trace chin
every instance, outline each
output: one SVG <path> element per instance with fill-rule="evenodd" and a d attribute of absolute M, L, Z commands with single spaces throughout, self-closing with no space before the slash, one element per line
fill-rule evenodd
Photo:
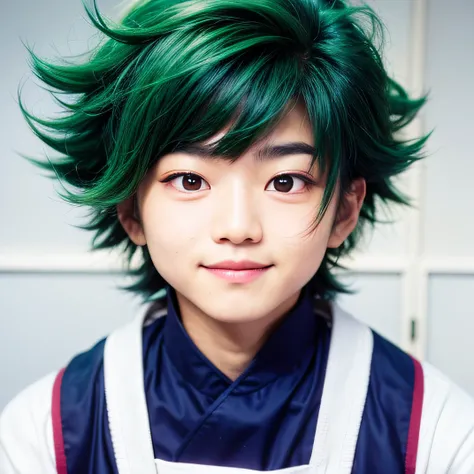
<path fill-rule="evenodd" d="M 260 321 L 266 318 L 275 308 L 267 306 L 256 300 L 253 305 L 249 300 L 248 304 L 231 304 L 223 302 L 220 304 L 213 304 L 212 306 L 204 304 L 199 308 L 212 319 L 220 322 L 237 324 L 242 323 L 248 323 Z"/>
<path fill-rule="evenodd" d="M 263 320 L 267 314 L 261 314 L 257 315 L 253 314 L 245 314 L 242 312 L 234 314 L 227 314 L 225 317 L 220 314 L 211 314 L 207 313 L 209 317 L 216 321 L 223 323 L 230 324 L 240 324 L 251 323 Z"/>

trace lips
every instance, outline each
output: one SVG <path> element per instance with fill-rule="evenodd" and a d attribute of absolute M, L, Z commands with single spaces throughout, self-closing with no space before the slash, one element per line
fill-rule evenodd
<path fill-rule="evenodd" d="M 209 269 L 218 269 L 238 271 L 260 269 L 267 268 L 273 265 L 264 264 L 248 260 L 238 261 L 227 260 L 223 261 L 209 265 L 202 265 Z"/>
<path fill-rule="evenodd" d="M 226 281 L 232 284 L 246 284 L 258 279 L 268 271 L 274 265 L 264 265 L 258 262 L 246 261 L 237 262 L 231 261 L 224 261 L 211 265 L 213 266 L 203 266 L 208 272 L 222 280 Z"/>

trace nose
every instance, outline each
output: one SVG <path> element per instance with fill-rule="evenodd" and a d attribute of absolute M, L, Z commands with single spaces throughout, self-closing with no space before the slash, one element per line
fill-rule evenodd
<path fill-rule="evenodd" d="M 215 196 L 214 210 L 211 231 L 213 240 L 217 243 L 225 241 L 229 241 L 235 244 L 241 244 L 247 241 L 257 243 L 262 239 L 262 228 L 257 203 L 251 189 L 240 182 L 234 182 L 229 189 L 228 187 Z"/>

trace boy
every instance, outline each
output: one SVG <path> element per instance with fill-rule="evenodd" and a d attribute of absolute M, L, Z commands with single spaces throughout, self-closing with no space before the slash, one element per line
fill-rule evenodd
<path fill-rule="evenodd" d="M 377 201 L 405 203 L 391 179 L 419 158 L 426 137 L 406 143 L 395 134 L 414 117 L 424 100 L 412 100 L 386 73 L 379 55 L 363 25 L 364 17 L 377 26 L 377 18 L 370 9 L 351 7 L 339 0 L 144 0 L 135 4 L 119 26 L 108 23 L 95 8 L 87 13 L 108 39 L 82 64 L 50 64 L 32 55 L 34 71 L 48 86 L 74 98 L 60 101 L 69 114 L 51 122 L 34 117 L 21 106 L 33 130 L 63 157 L 40 165 L 54 172 L 64 185 L 64 199 L 93 209 L 88 229 L 95 231 L 94 248 L 122 248 L 129 260 L 138 252 L 141 258 L 132 290 L 153 303 L 138 318 L 68 363 L 64 369 L 37 382 L 10 403 L 0 421 L 0 472 L 10 473 L 212 473 L 227 474 L 269 471 L 288 474 L 333 473 L 474 473 L 474 402 L 431 366 L 418 362 L 342 311 L 333 300 L 344 289 L 332 273 L 339 257 L 353 250 L 364 223 L 375 223 Z"/>

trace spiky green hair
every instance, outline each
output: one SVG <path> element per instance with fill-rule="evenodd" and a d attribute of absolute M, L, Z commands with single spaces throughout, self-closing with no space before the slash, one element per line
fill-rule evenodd
<path fill-rule="evenodd" d="M 102 32 L 104 40 L 84 60 L 48 62 L 30 51 L 33 72 L 44 82 L 67 113 L 59 118 L 44 120 L 29 113 L 20 101 L 22 111 L 33 131 L 49 146 L 62 155 L 54 159 L 32 161 L 52 173 L 63 185 L 62 197 L 71 203 L 89 207 L 92 212 L 85 228 L 94 232 L 92 249 L 120 248 L 129 263 L 136 251 L 142 252 L 142 265 L 128 272 L 137 279 L 129 289 L 149 298 L 166 284 L 154 267 L 147 248 L 134 246 L 118 220 L 115 205 L 134 194 L 144 176 L 160 157 L 178 149 L 181 145 L 206 140 L 232 122 L 232 129 L 217 143 L 215 154 L 223 159 L 234 160 L 272 128 L 292 101 L 303 100 L 313 128 L 317 152 L 312 161 L 327 171 L 327 184 L 315 223 L 322 217 L 339 181 L 342 194 L 354 178 L 363 177 L 367 183 L 367 192 L 357 228 L 339 249 L 328 249 L 321 266 L 309 284 L 323 297 L 330 298 L 345 289 L 333 273 L 338 258 L 354 249 L 365 223 L 374 224 L 379 203 L 408 203 L 391 180 L 421 157 L 420 153 L 427 136 L 407 142 L 397 138 L 397 132 L 412 120 L 426 99 L 411 100 L 404 89 L 386 74 L 380 51 L 383 28 L 376 14 L 367 6 L 355 7 L 338 0 L 144 0 L 134 4 L 118 25 L 103 17 L 94 1 L 85 9 L 94 26 Z M 61 99 L 61 93 L 70 96 L 70 100 Z"/>

